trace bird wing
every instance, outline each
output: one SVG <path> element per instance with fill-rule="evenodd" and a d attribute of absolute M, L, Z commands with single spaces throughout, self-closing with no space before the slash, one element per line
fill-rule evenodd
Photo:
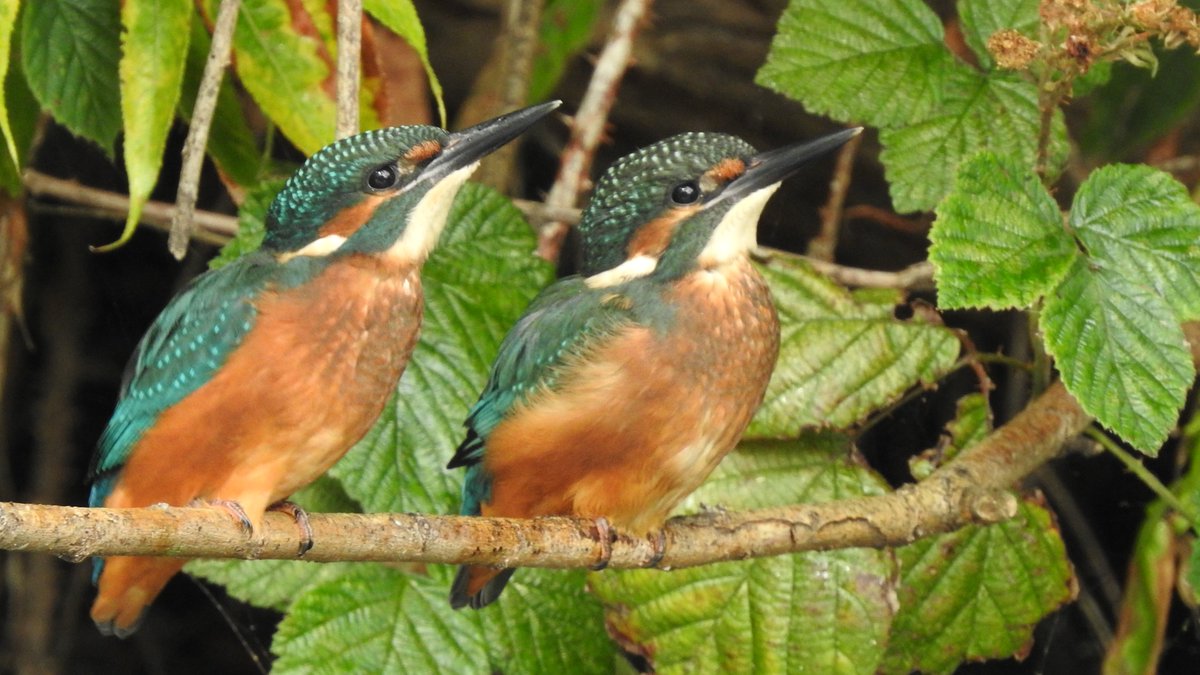
<path fill-rule="evenodd" d="M 281 267 L 266 254 L 250 254 L 231 264 L 197 277 L 167 305 L 141 340 L 127 364 L 116 409 L 100 439 L 90 472 L 92 487 L 90 502 L 95 507 L 102 503 L 115 485 L 117 474 L 143 433 L 152 426 L 161 414 L 204 384 L 221 366 L 253 326 L 257 313 L 253 300 L 279 273 Z"/>
<path fill-rule="evenodd" d="M 564 362 L 601 343 L 635 321 L 630 302 L 618 289 L 590 289 L 581 277 L 571 277 L 559 281 L 544 290 L 532 303 L 503 341 L 482 394 L 466 419 L 467 435 L 448 464 L 448 468 L 469 467 L 479 463 L 483 457 L 487 437 L 514 405 L 525 400 L 541 389 L 554 387 Z"/>

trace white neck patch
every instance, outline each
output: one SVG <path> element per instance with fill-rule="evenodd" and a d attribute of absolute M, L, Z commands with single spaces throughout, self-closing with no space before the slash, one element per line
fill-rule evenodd
<path fill-rule="evenodd" d="M 591 288 L 604 288 L 614 286 L 636 278 L 648 276 L 657 268 L 658 258 L 646 255 L 637 255 L 627 260 L 617 267 L 590 276 L 585 279 L 585 284 Z"/>
<path fill-rule="evenodd" d="M 324 257 L 338 250 L 345 243 L 346 238 L 340 235 L 326 235 L 313 241 L 296 251 L 283 253 L 277 256 L 278 261 L 282 264 L 287 262 L 294 258 L 303 256 L 310 257 Z"/>
<path fill-rule="evenodd" d="M 398 260 L 423 262 L 436 244 L 447 222 L 449 212 L 455 197 L 462 186 L 478 166 L 478 161 L 453 172 L 442 179 L 427 192 L 413 209 L 409 217 L 409 222 L 402 236 L 387 250 L 386 257 Z"/>
<path fill-rule="evenodd" d="M 707 244 L 700 254 L 698 260 L 702 268 L 723 264 L 747 253 L 757 245 L 756 235 L 759 218 L 768 200 L 780 185 L 775 183 L 754 192 L 737 202 L 726 214 L 714 230 Z"/>

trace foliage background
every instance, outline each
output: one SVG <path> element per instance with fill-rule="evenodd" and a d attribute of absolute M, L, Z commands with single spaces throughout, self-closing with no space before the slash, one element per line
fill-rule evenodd
<path fill-rule="evenodd" d="M 4 465 L 0 480 L 3 499 L 83 504 L 83 477 L 92 445 L 110 411 L 123 362 L 146 326 L 178 286 L 202 269 L 215 250 L 198 244 L 181 266 L 168 257 L 161 234 L 143 228 L 126 248 L 95 257 L 85 247 L 113 240 L 121 228 L 54 203 L 35 203 L 31 212 L 26 314 L 34 350 L 14 340 L 5 367 Z M 636 44 L 635 60 L 610 119 L 612 143 L 604 146 L 597 167 L 640 145 L 686 129 L 714 129 L 737 134 L 763 148 L 829 131 L 831 122 L 754 83 L 786 3 L 782 0 L 660 0 Z M 17 667 L 75 672 L 255 672 L 250 653 L 265 654 L 279 615 L 242 605 L 214 591 L 238 630 L 231 632 L 209 598 L 189 581 L 176 581 L 156 605 L 154 619 L 130 642 L 100 639 L 85 618 L 90 595 L 85 567 L 5 553 L 5 657 Z M 968 671 L 1095 671 L 1104 652 L 1097 626 L 1114 625 L 1121 587 L 1133 545 L 1151 494 L 1107 455 L 1073 454 L 1043 469 L 1032 480 L 1064 520 L 1064 540 L 1079 577 L 1081 600 L 1051 615 L 1038 627 L 1036 646 L 1024 664 L 1003 660 L 964 668 Z M 1200 82 L 1195 63 L 1165 54 L 1156 79 L 1118 65 L 1109 84 L 1068 107 L 1067 116 L 1083 151 L 1063 171 L 1083 172 L 1106 161 L 1160 161 L 1194 156 Z M 464 49 L 462 45 L 488 45 L 496 33 L 502 3 L 495 0 L 416 1 L 451 118 L 468 116 L 487 87 L 486 49 Z M 959 371 L 883 415 L 872 417 L 855 443 L 884 479 L 895 482 L 907 476 L 907 455 L 936 445 L 960 398 L 975 387 L 971 374 Z M 929 175 L 899 181 L 884 172 L 879 153 L 913 138 L 922 113 L 920 96 L 898 102 L 893 118 L 875 119 L 855 166 L 848 204 L 905 212 L 933 207 Z M 930 215 L 886 219 L 864 209 L 844 223 L 835 258 L 846 265 L 895 270 L 926 258 Z M 83 112 L 103 148 L 49 125 L 33 165 L 39 170 L 123 193 L 132 185 L 119 170 L 127 154 L 112 123 Z M 833 158 L 812 165 L 781 190 L 764 215 L 760 241 L 787 250 L 802 251 L 815 230 Z M 761 496 L 764 504 L 825 497 L 849 488 L 867 493 L 881 489 L 879 479 L 850 465 L 832 481 L 807 483 L 805 456 L 767 445 L 752 451 L 796 475 L 797 492 Z M 428 584 L 416 578 L 404 595 L 373 599 L 369 592 L 400 573 L 361 568 L 343 602 L 404 610 L 443 600 L 446 570 L 432 570 Z M 889 314 L 895 297 L 845 294 L 816 281 L 796 285 L 782 301 L 800 317 L 814 306 L 845 312 L 848 319 Z M 969 330 L 980 350 L 1019 354 L 1028 347 L 1028 334 L 1021 314 L 946 312 L 948 323 Z M 521 195 L 537 199 L 549 186 L 565 133 L 561 125 L 543 125 L 524 147 Z M 1177 603 L 1168 629 L 1162 669 L 1169 671 L 1200 659 L 1200 645 L 1187 610 Z M 1022 407 L 1029 382 L 1019 373 L 998 367 L 992 403 L 998 424 Z M 432 115 L 418 61 L 396 57 L 409 67 L 394 120 Z M 564 60 L 564 77 L 552 90 L 574 110 L 591 73 L 585 57 Z M 301 155 L 253 114 L 245 127 L 213 132 L 227 138 L 250 133 L 275 145 L 272 161 L 297 161 Z M 660 593 L 664 576 L 649 573 L 645 584 L 613 585 L 611 574 L 597 577 L 596 594 L 603 599 Z M 482 634 L 442 657 L 445 667 L 482 668 L 492 651 Z M 177 125 L 166 138 L 163 173 L 153 198 L 170 200 L 183 128 Z M 755 563 L 748 580 L 820 574 L 786 558 Z M 567 574 L 528 575 L 535 608 L 571 591 L 553 585 Z M 211 165 L 207 167 L 201 208 L 230 211 L 230 200 Z M 719 566 L 667 576 L 667 581 L 708 585 L 734 578 Z M 250 185 L 273 167 L 255 157 L 239 157 L 221 170 L 246 172 L 238 181 Z M 728 465 L 730 480 L 707 487 L 716 503 L 737 493 L 737 462 Z M 1168 481 L 1178 473 L 1177 457 L 1169 453 L 1149 465 Z M 480 630 L 478 617 L 461 615 L 447 631 L 460 637 Z M 823 90 L 830 113 L 854 98 L 833 84 Z M 653 632 L 671 617 L 639 616 L 636 628 Z M 697 654 L 667 652 L 660 657 L 683 667 Z M 1004 133 L 1027 143 L 1028 120 Z M 1023 506 L 1023 518 L 1041 519 L 1041 503 Z M 943 19 L 953 16 L 954 3 L 932 5 Z M 761 436 L 770 436 L 770 414 L 756 422 Z M 530 290 L 549 273 L 529 269 Z M 1191 187 L 1197 178 L 1195 166 L 1178 174 Z M 433 506 L 417 498 L 392 508 Z M 919 624 L 922 618 L 898 616 L 895 621 Z M 997 96 L 1012 96 L 1013 89 L 1000 84 Z M 600 646 L 575 642 L 581 654 Z M 22 100 L 17 92 L 8 94 L 10 108 Z M 791 602 L 809 600 L 802 586 Z M 486 354 L 458 355 L 486 363 Z M 316 141 L 294 140 L 307 151 Z M 1065 162 L 1065 145 L 1054 156 Z"/>

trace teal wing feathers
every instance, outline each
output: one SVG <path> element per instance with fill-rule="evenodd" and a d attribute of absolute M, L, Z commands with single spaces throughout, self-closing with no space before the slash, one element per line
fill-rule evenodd
<path fill-rule="evenodd" d="M 544 290 L 533 302 L 503 341 L 482 394 L 470 411 L 466 421 L 467 435 L 449 463 L 447 468 L 468 467 L 463 496 L 462 514 L 478 515 L 480 503 L 489 500 L 491 483 L 480 463 L 486 450 L 487 438 L 513 407 L 541 389 L 554 387 L 564 361 L 583 352 L 635 321 L 630 302 L 616 289 L 591 289 L 579 276 L 561 280 Z"/>
<path fill-rule="evenodd" d="M 257 313 L 252 299 L 279 274 L 280 267 L 268 254 L 251 254 L 223 268 L 200 275 L 168 304 L 139 343 L 127 366 L 118 404 L 99 442 L 91 472 L 92 488 L 89 501 L 92 506 L 101 505 L 114 487 L 119 470 L 142 435 L 162 413 L 207 382 L 254 325 Z"/>

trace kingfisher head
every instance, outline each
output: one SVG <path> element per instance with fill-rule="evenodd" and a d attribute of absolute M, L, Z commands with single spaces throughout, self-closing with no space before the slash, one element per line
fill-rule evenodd
<path fill-rule="evenodd" d="M 581 274 L 588 277 L 603 274 L 596 282 L 606 284 L 640 276 L 681 274 L 698 265 L 717 264 L 746 253 L 756 245 L 757 220 L 768 199 L 781 182 L 809 160 L 835 149 L 862 131 L 860 127 L 832 134 L 816 140 L 761 153 L 741 139 L 725 134 L 701 132 L 680 134 L 637 151 L 615 162 L 600 179 L 578 225 L 581 238 Z"/>
<path fill-rule="evenodd" d="M 421 263 L 441 235 L 454 196 L 484 156 L 508 142 L 560 105 L 557 100 L 500 116 L 454 134 L 430 125 L 401 126 L 369 131 L 336 141 L 312 155 L 286 183 L 269 208 L 262 248 L 284 261 L 300 256 L 326 256 L 336 253 L 388 254 Z"/>

